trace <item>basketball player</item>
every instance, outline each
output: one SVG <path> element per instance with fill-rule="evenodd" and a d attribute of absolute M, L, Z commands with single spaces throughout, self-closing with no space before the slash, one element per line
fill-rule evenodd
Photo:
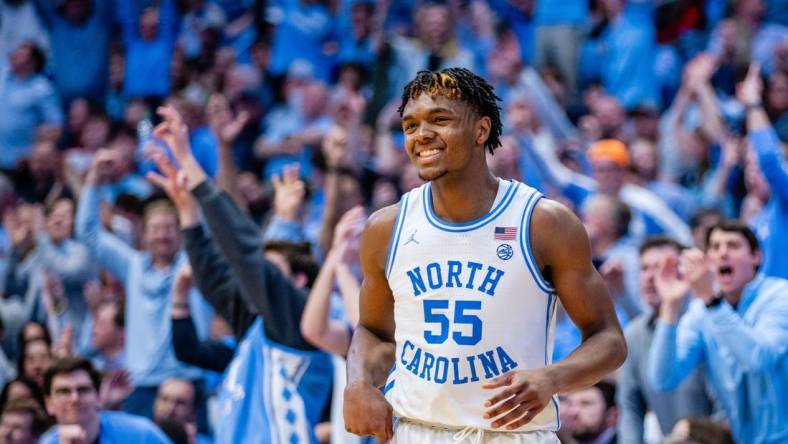
<path fill-rule="evenodd" d="M 591 386 L 624 362 L 627 348 L 604 282 L 591 263 L 589 242 L 581 222 L 564 206 L 548 200 L 526 185 L 492 176 L 484 154 L 500 145 L 501 125 L 497 97 L 488 83 L 466 69 L 453 68 L 437 72 L 422 71 L 405 88 L 400 109 L 407 153 L 426 184 L 404 195 L 398 205 L 384 208 L 371 216 L 362 235 L 360 256 L 364 277 L 361 291 L 360 320 L 349 352 L 344 414 L 348 431 L 398 443 L 555 443 L 559 417 L 556 394 Z M 583 334 L 583 343 L 565 360 L 552 366 L 550 359 L 557 298 Z M 392 412 L 399 419 L 393 427 Z"/>

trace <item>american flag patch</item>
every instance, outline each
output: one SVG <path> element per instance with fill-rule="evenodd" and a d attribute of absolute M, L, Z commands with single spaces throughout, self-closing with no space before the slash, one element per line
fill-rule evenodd
<path fill-rule="evenodd" d="M 494 240 L 515 240 L 517 233 L 517 227 L 495 227 L 494 236 Z"/>

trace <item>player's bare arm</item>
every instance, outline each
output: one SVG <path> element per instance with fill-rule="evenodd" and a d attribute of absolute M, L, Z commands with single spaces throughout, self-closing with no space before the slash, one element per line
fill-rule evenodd
<path fill-rule="evenodd" d="M 344 415 L 346 428 L 349 432 L 360 435 L 373 435 L 382 442 L 390 439 L 393 435 L 391 419 L 392 409 L 385 399 L 380 389 L 386 378 L 393 362 L 395 353 L 393 299 L 385 274 L 386 261 L 390 237 L 396 218 L 398 206 L 394 205 L 380 210 L 372 215 L 368 221 L 362 234 L 360 248 L 360 260 L 363 276 L 360 293 L 360 319 L 352 340 L 347 363 L 348 382 L 345 390 L 344 405 Z"/>
<path fill-rule="evenodd" d="M 570 317 L 582 333 L 582 343 L 572 354 L 560 363 L 537 369 L 514 371 L 501 376 L 484 385 L 486 389 L 505 388 L 494 394 L 486 404 L 490 409 L 484 417 L 491 419 L 493 428 L 503 427 L 513 430 L 529 422 L 548 404 L 553 394 L 575 390 L 592 385 L 621 365 L 626 357 L 626 344 L 604 281 L 592 265 L 589 242 L 583 226 L 577 217 L 563 205 L 543 198 L 535 209 L 532 221 L 531 241 L 534 248 L 534 255 L 544 275 L 552 281 L 561 302 Z"/>

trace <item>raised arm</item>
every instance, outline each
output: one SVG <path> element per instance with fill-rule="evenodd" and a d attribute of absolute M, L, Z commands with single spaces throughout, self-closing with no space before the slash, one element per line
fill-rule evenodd
<path fill-rule="evenodd" d="M 3 284 L 3 297 L 7 298 L 13 295 L 23 297 L 27 291 L 28 282 L 30 278 L 29 273 L 25 273 L 21 270 L 20 264 L 31 251 L 33 246 L 33 230 L 31 224 L 23 218 L 24 206 L 18 208 L 8 210 L 3 216 L 3 223 L 5 231 L 11 243 L 11 251 L 8 257 L 4 273 Z"/>
<path fill-rule="evenodd" d="M 284 166 L 281 175 L 273 175 L 271 180 L 274 190 L 273 214 L 263 234 L 263 238 L 266 242 L 274 240 L 281 240 L 293 242 L 303 242 L 304 238 L 303 229 L 299 217 L 305 195 L 305 184 L 299 177 L 299 167 L 297 163 Z"/>
<path fill-rule="evenodd" d="M 254 321 L 256 315 L 240 295 L 240 289 L 226 262 L 217 249 L 213 241 L 199 221 L 198 207 L 187 187 L 186 179 L 183 173 L 179 176 L 174 166 L 163 153 L 156 153 L 153 158 L 162 174 L 150 172 L 147 177 L 153 184 L 164 190 L 177 209 L 179 221 L 184 238 L 184 245 L 193 273 L 196 287 L 217 313 L 233 327 L 236 338 L 242 337 L 247 329 Z"/>
<path fill-rule="evenodd" d="M 721 117 L 718 101 L 710 80 L 717 66 L 717 60 L 713 55 L 705 53 L 697 56 L 687 64 L 685 75 L 687 84 L 695 94 L 700 109 L 701 117 L 701 127 L 709 138 L 717 143 L 721 143 L 726 139 L 727 131 Z"/>
<path fill-rule="evenodd" d="M 341 215 L 340 211 L 342 198 L 340 183 L 341 178 L 338 169 L 346 165 L 344 159 L 348 150 L 348 136 L 346 131 L 338 126 L 333 126 L 323 139 L 321 148 L 327 163 L 324 192 L 325 200 L 322 229 L 320 236 L 320 247 L 323 252 L 330 250 L 335 227 Z"/>
<path fill-rule="evenodd" d="M 340 356 L 346 356 L 350 345 L 351 333 L 350 324 L 342 320 L 334 320 L 330 318 L 331 298 L 333 291 L 336 274 L 349 243 L 349 239 L 354 228 L 363 221 L 364 216 L 363 207 L 356 207 L 345 213 L 337 225 L 334 237 L 334 244 L 329 251 L 319 274 L 310 292 L 301 320 L 301 332 L 306 339 L 317 347 Z"/>
<path fill-rule="evenodd" d="M 697 315 L 693 306 L 682 318 L 681 309 L 691 288 L 687 277 L 679 274 L 678 260 L 671 258 L 661 265 L 660 271 L 655 280 L 655 286 L 661 301 L 656 329 L 651 348 L 649 352 L 647 374 L 650 385 L 660 392 L 673 390 L 699 365 L 702 352 L 701 338 L 696 326 Z"/>
<path fill-rule="evenodd" d="M 490 408 L 484 418 L 491 418 L 493 428 L 515 429 L 527 423 L 547 406 L 554 394 L 577 390 L 593 385 L 621 365 L 627 354 L 626 344 L 604 281 L 592 264 L 590 246 L 584 227 L 574 214 L 561 204 L 544 199 L 536 205 L 531 222 L 531 238 L 534 256 L 544 276 L 550 278 L 564 308 L 582 334 L 582 343 L 564 361 L 537 369 L 513 371 L 492 380 L 482 386 L 487 389 L 505 388 L 492 396 L 485 405 Z"/>
<path fill-rule="evenodd" d="M 344 418 L 346 427 L 349 432 L 359 435 L 374 435 L 381 443 L 391 439 L 393 435 L 391 420 L 392 410 L 380 389 L 384 384 L 389 370 L 394 360 L 395 349 L 394 334 L 395 329 L 393 307 L 394 299 L 386 278 L 385 271 L 389 241 L 398 209 L 396 205 L 375 212 L 368 221 L 361 238 L 360 254 L 363 276 L 360 298 L 360 319 L 352 340 L 348 358 L 347 370 L 348 378 L 344 396 Z"/>
<path fill-rule="evenodd" d="M 233 144 L 250 117 L 245 111 L 233 116 L 227 99 L 223 95 L 215 94 L 210 99 L 206 107 L 206 115 L 209 127 L 218 141 L 219 147 L 219 166 L 216 180 L 219 187 L 232 196 L 235 202 L 246 211 L 245 202 L 237 188 L 238 172 L 234 157 Z"/>
<path fill-rule="evenodd" d="M 104 230 L 101 226 L 100 203 L 100 194 L 98 186 L 110 182 L 117 160 L 116 153 L 107 149 L 97 151 L 92 165 L 87 175 L 80 197 L 77 209 L 75 223 L 75 231 L 77 239 L 83 243 L 91 253 L 96 261 L 104 266 L 125 284 L 129 268 L 134 257 L 139 253 L 116 236 Z"/>
<path fill-rule="evenodd" d="M 177 273 L 173 287 L 171 315 L 172 321 L 172 339 L 175 355 L 178 360 L 187 364 L 218 372 L 223 372 L 231 361 L 234 353 L 233 349 L 223 344 L 213 341 L 200 341 L 191 316 L 189 300 L 189 294 L 194 281 L 193 272 L 189 266 L 185 265 Z"/>
<path fill-rule="evenodd" d="M 301 350 L 311 350 L 315 348 L 301 336 L 298 326 L 307 295 L 295 288 L 276 266 L 264 259 L 260 238 L 260 228 L 233 201 L 230 196 L 220 190 L 210 180 L 191 152 L 188 139 L 188 129 L 177 112 L 171 107 L 163 107 L 158 110 L 164 120 L 155 130 L 155 135 L 167 143 L 181 166 L 181 172 L 203 212 L 204 217 L 218 248 L 226 260 L 240 287 L 242 297 L 263 317 L 266 333 L 272 341 Z"/>
<path fill-rule="evenodd" d="M 788 206 L 788 162 L 780 147 L 779 140 L 762 105 L 762 93 L 763 87 L 760 75 L 760 65 L 754 62 L 750 67 L 746 78 L 738 88 L 737 97 L 747 108 L 747 123 L 750 143 L 757 156 L 759 166 L 771 189 L 772 195 Z"/>

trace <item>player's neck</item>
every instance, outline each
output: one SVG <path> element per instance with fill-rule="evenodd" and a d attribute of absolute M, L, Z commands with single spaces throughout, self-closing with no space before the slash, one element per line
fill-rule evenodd
<path fill-rule="evenodd" d="M 432 202 L 435 213 L 439 218 L 448 222 L 457 223 L 467 222 L 483 216 L 491 209 L 498 192 L 499 180 L 487 169 L 480 173 L 466 173 L 458 177 L 446 176 L 431 182 Z"/>

